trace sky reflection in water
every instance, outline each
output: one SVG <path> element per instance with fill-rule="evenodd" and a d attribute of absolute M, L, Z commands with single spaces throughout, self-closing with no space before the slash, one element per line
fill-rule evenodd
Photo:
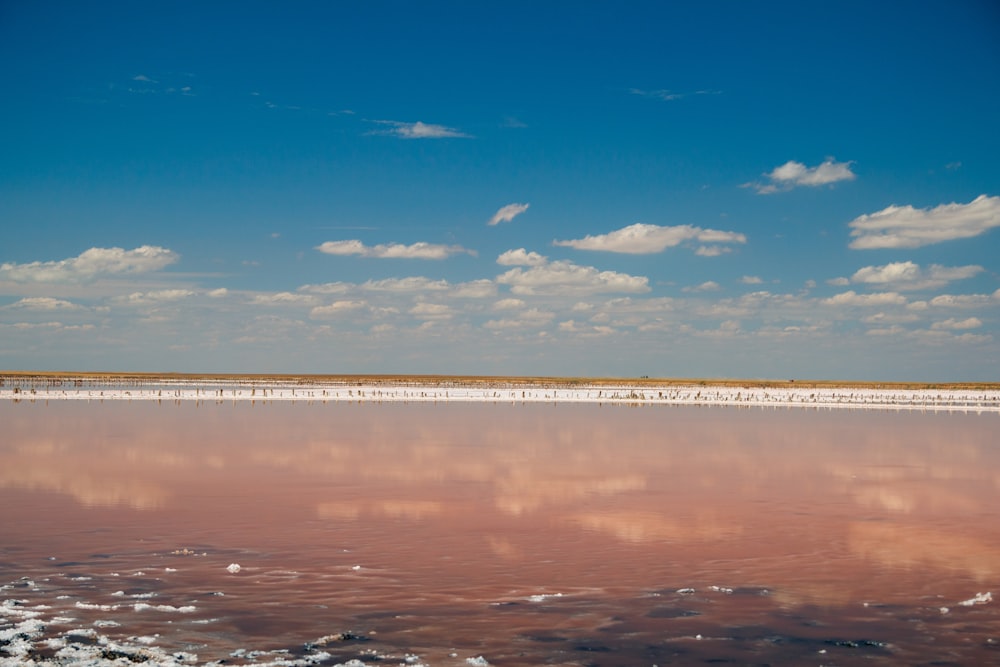
<path fill-rule="evenodd" d="M 1000 450 L 993 444 L 996 416 L 877 412 L 539 405 L 73 404 L 0 404 L 4 434 L 0 447 L 0 583 L 47 577 L 36 602 L 72 607 L 78 625 L 114 615 L 122 637 L 160 633 L 158 641 L 210 661 L 242 648 L 289 649 L 334 632 L 352 631 L 367 641 L 338 643 L 329 664 L 374 650 L 389 658 L 413 652 L 432 664 L 465 664 L 466 657 L 484 655 L 492 664 L 632 664 L 713 659 L 794 661 L 828 656 L 840 663 L 998 657 L 995 604 L 957 605 L 1000 584 Z M 79 606 L 114 604 L 113 593 L 193 612 L 166 619 Z M 224 569 L 234 561 L 242 566 L 235 576 Z"/>

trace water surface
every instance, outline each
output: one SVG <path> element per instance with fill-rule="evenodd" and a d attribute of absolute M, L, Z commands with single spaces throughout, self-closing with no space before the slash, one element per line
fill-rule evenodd
<path fill-rule="evenodd" d="M 82 403 L 0 403 L 0 598 L 39 611 L 47 625 L 32 642 L 34 659 L 49 659 L 71 642 L 155 647 L 182 662 L 361 661 L 441 665 L 490 664 L 628 665 L 725 663 L 870 664 L 986 663 L 1000 660 L 1000 613 L 978 593 L 1000 592 L 1000 458 L 996 415 L 539 404 Z M 5 657 L 2 631 L 17 619 L 0 615 L 0 658 Z"/>

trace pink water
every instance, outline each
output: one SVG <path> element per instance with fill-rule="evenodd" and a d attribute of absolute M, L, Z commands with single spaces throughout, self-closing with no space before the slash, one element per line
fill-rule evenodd
<path fill-rule="evenodd" d="M 38 662 L 57 659 L 45 639 L 95 627 L 99 637 L 183 653 L 188 662 L 349 661 L 466 665 L 479 656 L 493 665 L 786 664 L 981 664 L 1000 662 L 1000 601 L 960 605 L 980 593 L 1000 594 L 1000 425 L 996 415 L 575 405 L 439 404 L 55 403 L 0 403 L 0 587 L 0 599 L 17 599 L 25 609 L 42 605 L 49 623 L 30 654 Z"/>

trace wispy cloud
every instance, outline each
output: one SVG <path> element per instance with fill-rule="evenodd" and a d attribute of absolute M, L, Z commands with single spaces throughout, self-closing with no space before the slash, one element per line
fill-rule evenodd
<path fill-rule="evenodd" d="M 316 303 L 317 299 L 314 295 L 286 292 L 259 294 L 253 296 L 252 303 L 258 305 L 280 306 L 285 305 L 311 305 Z"/>
<path fill-rule="evenodd" d="M 555 317 L 554 313 L 536 308 L 530 308 L 517 313 L 514 317 L 490 320 L 486 321 L 483 325 L 484 328 L 490 330 L 503 330 L 534 329 L 544 327 L 550 323 Z"/>
<path fill-rule="evenodd" d="M 577 249 L 632 254 L 650 254 L 660 252 L 669 247 L 674 247 L 686 241 L 695 240 L 707 243 L 746 243 L 746 236 L 740 233 L 699 228 L 691 225 L 665 226 L 637 223 L 609 233 L 600 235 L 589 235 L 581 239 L 559 241 L 554 241 L 553 245 Z M 701 254 L 721 254 L 708 252 Z"/>
<path fill-rule="evenodd" d="M 450 306 L 443 304 L 438 304 L 426 302 L 420 302 L 413 307 L 408 311 L 410 315 L 422 320 L 440 320 L 451 319 L 454 314 Z"/>
<path fill-rule="evenodd" d="M 721 290 L 721 286 L 715 281 L 707 281 L 698 285 L 684 288 L 681 291 L 688 292 L 709 292 Z"/>
<path fill-rule="evenodd" d="M 441 125 L 424 123 L 420 121 L 414 122 L 405 122 L 385 120 L 375 120 L 371 121 L 384 127 L 380 130 L 374 130 L 370 134 L 395 136 L 400 138 L 409 139 L 463 138 L 471 138 L 471 135 L 454 128 Z"/>
<path fill-rule="evenodd" d="M 526 203 L 513 203 L 504 206 L 498 210 L 488 222 L 487 225 L 494 226 L 501 222 L 510 222 L 518 215 L 524 212 L 529 208 L 530 204 Z"/>
<path fill-rule="evenodd" d="M 977 328 L 981 327 L 983 323 L 979 318 L 974 317 L 970 317 L 961 320 L 950 318 L 946 320 L 935 322 L 931 324 L 931 330 L 964 330 Z"/>
<path fill-rule="evenodd" d="M 49 297 L 27 297 L 3 307 L 6 309 L 21 309 L 33 311 L 46 311 L 44 312 L 75 310 L 83 310 L 83 307 L 68 301 Z"/>
<path fill-rule="evenodd" d="M 371 258 L 412 259 L 423 259 L 438 260 L 445 259 L 452 255 L 465 253 L 475 256 L 475 251 L 469 250 L 457 245 L 444 245 L 419 242 L 409 245 L 395 243 L 367 246 L 359 240 L 346 240 L 342 241 L 328 241 L 315 248 L 326 254 L 343 256 L 354 255 Z"/>
<path fill-rule="evenodd" d="M 931 208 L 917 209 L 911 206 L 890 206 L 880 211 L 860 216 L 849 223 L 853 239 L 848 247 L 856 249 L 913 248 L 953 240 L 978 236 L 1000 225 L 1000 197 L 983 194 L 967 204 L 951 203 Z"/>
<path fill-rule="evenodd" d="M 171 95 L 178 94 L 184 96 L 194 96 L 193 88 L 190 84 L 191 75 L 168 75 L 164 78 L 168 80 L 172 79 L 173 83 L 162 79 L 157 79 L 141 73 L 131 77 L 131 83 L 124 88 L 130 93 L 145 95 Z"/>
<path fill-rule="evenodd" d="M 791 160 L 764 175 L 766 182 L 755 182 L 744 184 L 744 187 L 752 187 L 760 194 L 769 194 L 786 191 L 802 186 L 813 187 L 832 184 L 837 182 L 854 180 L 856 176 L 851 170 L 852 162 L 836 162 L 833 158 L 829 158 L 822 163 L 814 167 L 808 167 L 803 163 Z"/>
<path fill-rule="evenodd" d="M 984 271 L 983 267 L 976 265 L 969 265 L 957 267 L 947 267 L 940 265 L 932 265 L 924 270 L 917 264 L 907 261 L 891 263 L 880 266 L 870 266 L 859 269 L 851 277 L 851 282 L 885 286 L 891 286 L 895 289 L 905 291 L 911 290 L 934 289 L 945 285 L 952 281 L 968 279 Z"/>
<path fill-rule="evenodd" d="M 127 295 L 115 298 L 114 302 L 121 305 L 140 306 L 146 306 L 178 301 L 195 295 L 195 292 L 185 289 L 166 289 L 144 292 L 134 292 Z"/>
<path fill-rule="evenodd" d="M 451 287 L 447 280 L 434 280 L 420 276 L 411 276 L 411 277 L 376 280 L 370 280 L 360 285 L 361 289 L 373 291 L 392 292 L 412 292 L 445 291 Z"/>
<path fill-rule="evenodd" d="M 711 90 L 699 90 L 687 92 L 681 92 L 664 89 L 647 90 L 635 88 L 631 88 L 629 92 L 635 95 L 665 101 L 674 101 L 693 96 L 708 95 L 716 95 L 721 94 L 721 91 Z"/>
<path fill-rule="evenodd" d="M 90 281 L 101 277 L 125 274 L 138 274 L 159 270 L 179 260 L 179 255 L 168 249 L 155 246 L 143 246 L 130 250 L 125 250 L 117 247 L 109 248 L 90 248 L 76 257 L 56 261 L 34 262 L 24 264 L 8 263 L 0 264 L 0 280 L 4 279 L 16 282 L 77 283 Z"/>

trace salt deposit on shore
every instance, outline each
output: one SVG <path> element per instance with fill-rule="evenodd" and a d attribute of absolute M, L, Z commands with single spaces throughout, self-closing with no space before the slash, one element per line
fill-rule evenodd
<path fill-rule="evenodd" d="M 739 387 L 707 384 L 657 386 L 619 384 L 565 385 L 519 384 L 515 382 L 499 382 L 495 384 L 421 384 L 401 382 L 282 382 L 238 379 L 201 382 L 165 379 L 146 382 L 139 381 L 33 382 L 26 380 L 7 381 L 0 389 L 0 400 L 43 401 L 55 400 L 126 401 L 271 402 L 394 402 L 597 403 L 643 405 L 686 405 L 709 406 L 843 408 L 906 410 L 929 410 L 1000 413 L 1000 391 L 953 389 L 883 389 L 850 387 L 790 388 Z"/>

